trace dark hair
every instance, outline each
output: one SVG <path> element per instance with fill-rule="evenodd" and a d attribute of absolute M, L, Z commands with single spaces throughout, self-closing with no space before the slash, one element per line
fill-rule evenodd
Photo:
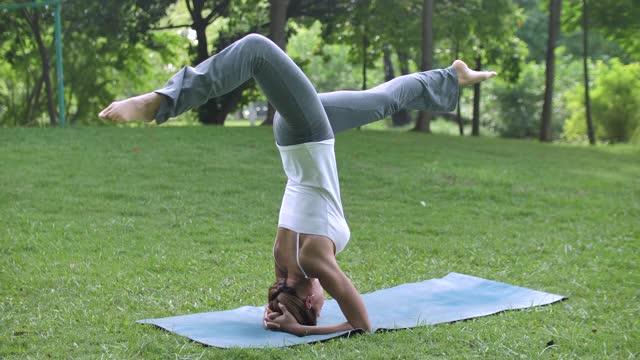
<path fill-rule="evenodd" d="M 268 308 L 272 311 L 280 313 L 282 312 L 278 304 L 283 304 L 290 313 L 292 314 L 299 324 L 314 326 L 317 324 L 317 315 L 314 308 L 307 309 L 304 299 L 302 299 L 297 295 L 295 287 L 286 286 L 286 279 L 280 278 L 269 288 L 268 303 Z"/>

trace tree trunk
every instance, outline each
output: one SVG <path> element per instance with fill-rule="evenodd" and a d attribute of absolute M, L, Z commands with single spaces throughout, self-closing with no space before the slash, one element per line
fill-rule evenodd
<path fill-rule="evenodd" d="M 559 35 L 560 29 L 561 0 L 550 0 L 550 11 L 548 31 L 548 39 L 546 59 L 546 71 L 545 88 L 544 101 L 539 139 L 544 142 L 550 142 L 552 139 L 551 127 L 552 119 L 552 108 L 553 92 L 554 74 L 555 68 L 554 64 L 555 60 L 554 52 Z"/>
<path fill-rule="evenodd" d="M 209 57 L 207 37 L 206 30 L 207 24 L 202 16 L 202 12 L 204 4 L 203 0 L 193 0 L 193 7 L 194 5 L 192 16 L 193 24 L 193 28 L 196 32 L 197 46 L 197 55 L 195 66 L 205 60 Z"/>
<path fill-rule="evenodd" d="M 423 0 L 422 34 L 423 36 L 422 47 L 421 71 L 431 70 L 433 66 L 433 18 L 434 0 Z M 426 132 L 430 133 L 430 126 L 431 114 L 424 111 L 420 111 L 413 130 L 416 131 Z"/>
<path fill-rule="evenodd" d="M 195 66 L 210 57 L 208 49 L 208 42 L 206 30 L 214 13 L 222 12 L 228 6 L 228 2 L 222 2 L 217 5 L 207 17 L 203 17 L 203 13 L 205 6 L 205 0 L 185 0 L 189 12 L 193 23 L 192 27 L 196 32 L 196 37 L 197 41 Z M 221 97 L 211 99 L 196 109 L 200 123 L 207 125 L 223 125 L 227 116 L 241 97 L 243 86 Z"/>
<path fill-rule="evenodd" d="M 461 111 L 461 103 L 462 91 L 462 87 L 460 87 L 458 97 L 456 111 L 456 118 L 459 128 L 459 134 L 460 136 L 464 136 L 464 125 L 462 120 Z M 457 60 L 459 57 L 459 46 L 457 41 L 456 40 L 455 51 L 456 54 L 455 57 Z"/>
<path fill-rule="evenodd" d="M 385 82 L 391 80 L 396 77 L 395 76 L 395 71 L 391 57 L 390 49 L 389 45 L 385 44 L 384 46 L 383 44 L 383 58 L 384 72 L 384 76 Z"/>
<path fill-rule="evenodd" d="M 385 82 L 389 81 L 395 78 L 395 71 L 391 57 L 391 50 L 389 45 L 386 43 L 383 47 L 383 53 L 384 75 Z M 392 126 L 398 126 L 402 119 L 399 119 L 401 112 L 398 112 L 391 115 L 392 121 Z"/>
<path fill-rule="evenodd" d="M 30 122 L 33 116 L 34 110 L 38 108 L 43 82 L 44 84 L 44 78 L 45 77 L 41 76 L 36 80 L 36 84 L 33 91 L 28 98 L 27 102 L 27 106 L 26 113 L 24 117 L 24 121 Z"/>
<path fill-rule="evenodd" d="M 409 57 L 408 53 L 407 53 L 403 51 L 397 51 L 398 60 L 400 72 L 401 75 L 405 75 L 409 74 L 409 62 L 408 64 Z"/>
<path fill-rule="evenodd" d="M 585 109 L 587 125 L 587 131 L 590 145 L 596 145 L 595 133 L 592 121 L 591 115 L 591 111 L 589 89 L 588 61 L 588 17 L 586 0 L 583 0 L 583 63 L 584 75 L 585 97 Z"/>
<path fill-rule="evenodd" d="M 362 90 L 366 90 L 367 88 L 367 73 L 368 59 L 367 52 L 369 44 L 369 42 L 367 32 L 367 26 L 365 25 L 362 38 Z"/>
<path fill-rule="evenodd" d="M 287 21 L 287 11 L 290 1 L 291 0 L 270 0 L 270 19 L 269 38 L 284 51 L 286 51 L 286 36 L 285 29 Z M 262 125 L 272 125 L 275 113 L 275 109 L 269 102 L 268 105 L 267 116 Z"/>
<path fill-rule="evenodd" d="M 403 109 L 397 113 L 392 117 L 394 127 L 395 126 L 402 126 L 410 123 L 411 121 L 410 115 L 408 111 Z M 405 75 L 409 74 L 409 65 L 408 61 L 409 57 L 407 53 L 403 51 L 397 51 L 398 60 L 400 73 L 401 75 Z"/>
<path fill-rule="evenodd" d="M 185 0 L 189 9 L 193 23 L 192 27 L 196 34 L 197 43 L 196 50 L 196 56 L 195 65 L 199 64 L 209 57 L 207 34 L 206 33 L 207 24 L 202 15 L 202 13 L 204 6 L 204 0 Z M 224 118 L 221 123 L 218 112 L 218 99 L 210 99 L 205 103 L 196 109 L 200 123 L 208 125 L 220 125 L 224 123 Z"/>
<path fill-rule="evenodd" d="M 480 120 L 480 83 L 474 84 L 473 106 L 472 129 L 472 136 L 479 136 Z M 480 71 L 482 70 L 482 57 L 479 53 L 476 58 L 475 70 Z"/>
<path fill-rule="evenodd" d="M 42 76 L 45 85 L 47 100 L 47 107 L 50 119 L 50 125 L 57 125 L 57 115 L 54 102 L 53 89 L 50 76 L 50 62 L 47 50 L 42 39 L 40 26 L 39 23 L 39 13 L 35 10 L 31 15 L 26 9 L 22 13 L 32 29 L 38 48 L 41 59 L 42 69 Z"/>
<path fill-rule="evenodd" d="M 462 88 L 460 88 L 459 95 L 457 102 L 456 117 L 456 121 L 459 127 L 459 134 L 460 136 L 464 136 L 464 125 L 461 114 L 461 100 L 460 100 L 462 96 Z"/>

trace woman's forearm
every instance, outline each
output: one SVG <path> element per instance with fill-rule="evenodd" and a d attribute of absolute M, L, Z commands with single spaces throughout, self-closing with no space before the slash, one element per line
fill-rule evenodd
<path fill-rule="evenodd" d="M 294 334 L 298 336 L 317 335 L 322 335 L 345 331 L 350 331 L 356 329 L 349 323 L 344 321 L 344 323 L 332 325 L 320 325 L 312 326 L 300 325 L 294 329 Z"/>

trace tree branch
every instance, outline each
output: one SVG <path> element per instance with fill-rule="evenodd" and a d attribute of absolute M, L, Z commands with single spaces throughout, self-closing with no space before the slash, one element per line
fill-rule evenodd
<path fill-rule="evenodd" d="M 206 16 L 204 20 L 206 24 L 210 24 L 214 21 L 228 8 L 230 0 L 225 0 L 217 5 L 214 9 L 212 9 L 210 13 Z"/>
<path fill-rule="evenodd" d="M 193 18 L 193 10 L 190 3 L 190 0 L 185 0 L 186 5 L 189 12 L 192 18 Z"/>
<path fill-rule="evenodd" d="M 166 26 L 149 28 L 149 30 L 153 31 L 160 30 L 174 29 L 181 28 L 191 28 L 193 27 L 193 23 L 189 24 L 175 25 L 170 25 Z"/>
<path fill-rule="evenodd" d="M 216 19 L 220 17 L 220 14 L 215 14 L 215 12 L 213 11 L 205 18 L 205 22 L 208 26 L 209 25 L 215 21 Z M 215 15 L 217 16 L 212 16 Z"/>

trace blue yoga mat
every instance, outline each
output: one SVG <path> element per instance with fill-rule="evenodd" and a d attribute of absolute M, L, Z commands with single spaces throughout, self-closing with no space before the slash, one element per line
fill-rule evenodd
<path fill-rule="evenodd" d="M 373 330 L 401 329 L 456 321 L 489 315 L 503 311 L 544 305 L 560 301 L 566 297 L 456 273 L 450 273 L 443 278 L 428 280 L 416 283 L 410 283 L 361 295 L 368 309 Z M 300 337 L 285 333 L 265 330 L 262 323 L 264 307 L 245 306 L 232 310 L 193 314 L 163 318 L 139 320 L 139 323 L 156 325 L 162 328 L 201 343 L 222 348 L 236 347 L 243 348 L 268 347 L 281 347 L 326 340 L 331 338 L 348 335 L 348 332 Z M 318 320 L 319 325 L 345 322 L 345 318 L 334 300 L 327 300 L 324 305 L 322 315 Z"/>

